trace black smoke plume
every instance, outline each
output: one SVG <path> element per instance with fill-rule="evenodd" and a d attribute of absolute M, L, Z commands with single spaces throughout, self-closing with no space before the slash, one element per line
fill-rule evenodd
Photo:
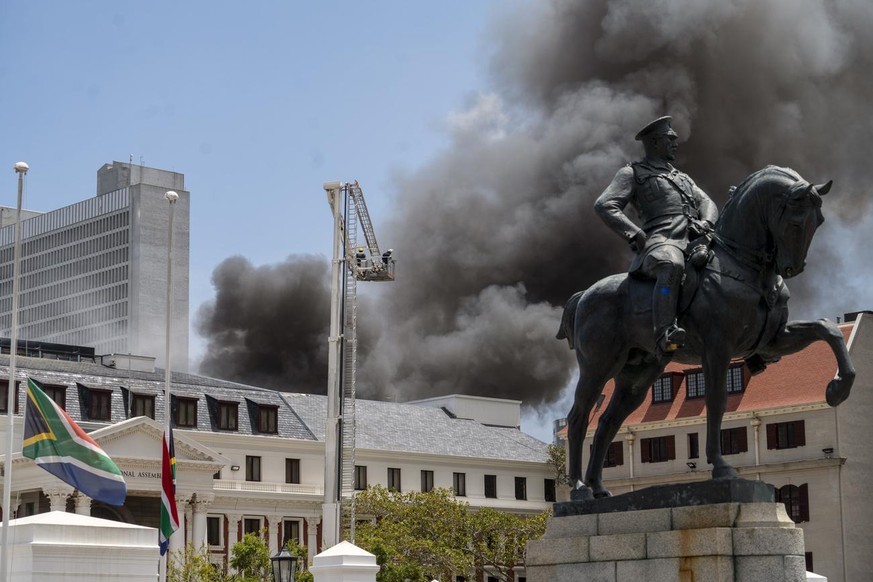
<path fill-rule="evenodd" d="M 767 163 L 791 166 L 813 182 L 836 181 L 824 210 L 833 223 L 850 225 L 869 210 L 868 192 L 873 170 L 867 158 L 873 132 L 869 106 L 873 99 L 873 4 L 866 0 L 821 2 L 810 0 L 754 1 L 553 0 L 502 14 L 493 24 L 491 68 L 493 92 L 473 98 L 468 110 L 450 116 L 451 146 L 427 165 L 397 180 L 397 211 L 379 239 L 391 242 L 398 260 L 397 279 L 379 298 L 383 329 L 373 331 L 373 347 L 360 366 L 361 393 L 395 393 L 401 400 L 456 392 L 519 399 L 530 405 L 555 403 L 574 372 L 573 355 L 554 336 L 565 299 L 603 276 L 626 269 L 630 257 L 624 244 L 595 217 L 591 206 L 619 167 L 642 154 L 632 135 L 653 118 L 670 113 L 683 140 L 677 164 L 721 205 L 730 186 Z M 287 388 L 302 391 L 323 372 L 328 291 L 325 285 L 293 285 L 283 274 L 293 263 L 263 272 L 279 280 L 267 286 L 278 305 L 298 304 L 293 294 L 313 293 L 307 302 L 325 306 L 296 321 L 289 307 L 265 320 L 264 335 L 283 344 L 284 361 L 274 368 L 301 373 Z M 855 308 L 849 293 L 865 286 L 845 275 L 846 233 L 826 223 L 815 243 L 807 273 L 791 282 L 793 307 L 801 312 Z M 210 342 L 209 371 L 230 355 L 233 369 L 260 372 L 249 355 L 247 321 L 217 305 L 238 283 L 222 275 L 224 264 L 216 274 L 217 308 L 203 310 L 201 328 Z M 270 325 L 287 331 L 298 324 L 309 342 L 270 330 Z M 851 251 L 869 265 L 869 244 Z M 832 283 L 837 273 L 843 274 L 836 291 Z M 227 316 L 243 327 L 227 327 Z"/>

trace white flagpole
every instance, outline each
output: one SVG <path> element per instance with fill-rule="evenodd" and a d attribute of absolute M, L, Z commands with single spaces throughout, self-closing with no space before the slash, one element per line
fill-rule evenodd
<path fill-rule="evenodd" d="M 167 191 L 165 197 L 169 203 L 169 228 L 168 243 L 167 290 L 166 326 L 165 379 L 165 416 L 164 439 L 168 437 L 171 426 L 171 415 L 172 411 L 171 402 L 171 331 L 173 315 L 173 272 L 174 250 L 174 214 L 175 204 L 180 196 L 174 191 Z M 167 551 L 162 557 L 160 565 L 160 581 L 165 582 L 167 574 L 167 565 L 170 555 L 168 538 L 168 546 Z"/>
<path fill-rule="evenodd" d="M 3 515 L 2 540 L 2 555 L 0 555 L 0 578 L 4 582 L 8 579 L 9 563 L 8 555 L 9 525 L 11 510 L 12 462 L 14 431 L 14 406 L 17 394 L 16 368 L 18 325 L 19 297 L 19 272 L 21 237 L 21 212 L 23 192 L 23 179 L 30 167 L 24 162 L 17 162 L 13 168 L 18 175 L 18 188 L 12 280 L 13 280 L 10 343 L 10 356 L 7 401 L 7 444 L 4 465 L 4 483 L 2 511 Z"/>

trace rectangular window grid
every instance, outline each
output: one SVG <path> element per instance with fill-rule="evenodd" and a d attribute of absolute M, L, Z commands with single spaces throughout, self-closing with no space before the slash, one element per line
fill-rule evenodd
<path fill-rule="evenodd" d="M 0 380 L 0 412 L 8 412 L 8 387 L 9 385 L 8 380 Z M 18 403 L 17 392 L 15 398 L 14 412 L 17 413 L 19 408 Z"/>
<path fill-rule="evenodd" d="M 90 420 L 111 420 L 111 391 L 99 390 L 89 390 L 89 407 L 88 416 Z"/>
<path fill-rule="evenodd" d="M 155 417 L 155 396 L 151 395 L 133 394 L 132 399 L 132 406 L 131 415 L 134 417 L 142 416 L 154 419 Z"/>
<path fill-rule="evenodd" d="M 238 403 L 234 402 L 219 402 L 219 429 L 224 430 L 238 430 Z"/>
<path fill-rule="evenodd" d="M 282 542 L 283 548 L 290 539 L 299 544 L 301 539 L 300 533 L 301 529 L 299 520 L 283 520 L 282 533 L 283 533 Z"/>
<path fill-rule="evenodd" d="M 270 406 L 260 405 L 258 408 L 258 428 L 259 432 L 267 434 L 276 434 L 278 431 L 278 426 L 277 422 L 278 416 L 278 407 L 274 406 Z"/>
<path fill-rule="evenodd" d="M 497 499 L 497 479 L 496 475 L 484 475 L 484 481 L 485 497 L 490 498 Z"/>
<path fill-rule="evenodd" d="M 221 517 L 213 516 L 207 516 L 207 543 L 211 546 L 222 546 L 221 533 Z"/>
<path fill-rule="evenodd" d="M 453 489 L 456 496 L 466 496 L 466 474 L 462 473 L 455 472 L 453 475 Z"/>
<path fill-rule="evenodd" d="M 687 398 L 699 398 L 705 396 L 705 382 L 702 369 L 701 371 L 692 372 L 686 374 L 686 382 Z"/>
<path fill-rule="evenodd" d="M 699 458 L 699 437 L 698 433 L 688 433 L 688 459 L 694 459 Z"/>
<path fill-rule="evenodd" d="M 285 463 L 285 482 L 289 484 L 300 484 L 300 460 L 295 458 L 286 458 Z"/>
<path fill-rule="evenodd" d="M 183 427 L 197 427 L 197 399 L 183 398 L 177 398 L 176 401 L 175 422 L 176 426 Z"/>
<path fill-rule="evenodd" d="M 434 486 L 434 472 L 431 470 L 421 470 L 421 492 L 429 492 L 433 490 Z"/>
<path fill-rule="evenodd" d="M 518 500 L 527 500 L 526 478 L 524 477 L 515 477 L 515 498 Z"/>
<path fill-rule="evenodd" d="M 735 428 L 722 429 L 720 437 L 722 454 L 726 455 L 742 453 L 748 451 L 746 427 L 737 427 Z"/>
<path fill-rule="evenodd" d="M 244 518 L 243 523 L 243 534 L 252 534 L 259 535 L 261 530 L 261 518 Z"/>
<path fill-rule="evenodd" d="M 387 488 L 392 491 L 401 492 L 401 472 L 400 468 L 388 468 L 387 473 Z"/>
<path fill-rule="evenodd" d="M 642 463 L 650 463 L 663 462 L 675 459 L 675 437 L 672 435 L 659 437 L 646 438 L 640 439 L 640 454 Z"/>
<path fill-rule="evenodd" d="M 261 456 L 246 456 L 246 481 L 250 481 L 257 482 L 261 481 Z"/>
<path fill-rule="evenodd" d="M 673 374 L 668 374 L 660 377 L 653 385 L 653 402 L 656 403 L 672 401 L 674 397 L 673 390 Z"/>
<path fill-rule="evenodd" d="M 366 490 L 368 485 L 367 480 L 367 466 L 362 466 L 356 465 L 354 475 L 354 486 L 355 490 Z"/>
<path fill-rule="evenodd" d="M 803 420 L 794 421 L 768 424 L 766 427 L 767 435 L 767 445 L 768 449 L 787 449 L 805 446 L 805 424 Z"/>
<path fill-rule="evenodd" d="M 726 387 L 727 393 L 739 393 L 743 392 L 745 388 L 744 365 L 733 365 L 728 369 L 727 376 Z"/>
<path fill-rule="evenodd" d="M 544 479 L 544 501 L 549 502 L 556 502 L 556 479 Z"/>

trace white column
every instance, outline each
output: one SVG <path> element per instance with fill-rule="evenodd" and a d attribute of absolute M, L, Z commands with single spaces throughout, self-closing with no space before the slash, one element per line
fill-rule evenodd
<path fill-rule="evenodd" d="M 320 516 L 315 516 L 311 517 L 306 517 L 305 520 L 307 528 L 307 539 L 306 543 L 307 547 L 307 560 L 309 564 L 312 564 L 315 556 L 318 552 L 317 543 L 317 528 L 321 521 Z"/>
<path fill-rule="evenodd" d="M 90 516 L 91 512 L 91 499 L 80 492 L 78 492 L 74 498 L 75 504 L 75 513 L 81 515 Z"/>
<path fill-rule="evenodd" d="M 226 516 L 228 520 L 228 532 L 227 541 L 228 557 L 230 558 L 233 545 L 240 541 L 240 538 L 238 534 L 239 530 L 239 523 L 242 518 L 242 514 L 227 514 Z"/>
<path fill-rule="evenodd" d="M 240 541 L 239 530 L 239 524 L 242 518 L 242 514 L 226 514 L 228 522 L 228 530 L 226 542 L 227 544 L 227 568 L 228 574 L 234 573 L 234 569 L 231 565 L 231 561 L 233 557 L 233 546 Z"/>
<path fill-rule="evenodd" d="M 279 531 L 280 533 L 280 525 L 282 520 L 281 515 L 275 514 L 267 515 L 265 517 L 269 523 L 266 539 L 271 556 L 279 550 L 280 538 Z"/>
<path fill-rule="evenodd" d="M 207 494 L 197 493 L 193 502 L 192 536 L 191 540 L 193 545 L 196 550 L 206 546 L 207 542 L 207 515 L 208 507 L 214 499 L 214 494 Z"/>
<path fill-rule="evenodd" d="M 179 521 L 179 527 L 171 536 L 169 542 L 169 552 L 175 552 L 180 551 L 184 548 L 185 542 L 186 520 L 185 515 L 190 498 L 187 494 L 183 496 L 178 494 L 176 497 L 177 510 Z"/>
<path fill-rule="evenodd" d="M 634 478 L 634 448 L 635 434 L 629 431 L 625 438 L 628 444 L 629 470 L 629 478 L 632 479 Z M 631 489 L 633 490 L 633 485 L 631 485 Z"/>
<path fill-rule="evenodd" d="M 57 486 L 53 487 L 43 487 L 43 493 L 49 498 L 50 504 L 50 511 L 66 511 L 66 506 L 67 500 L 73 493 L 73 489 L 69 487 Z"/>

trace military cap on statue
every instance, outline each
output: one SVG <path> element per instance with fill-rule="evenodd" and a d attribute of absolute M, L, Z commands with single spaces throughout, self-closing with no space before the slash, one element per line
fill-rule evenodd
<path fill-rule="evenodd" d="M 635 135 L 635 140 L 640 141 L 644 138 L 653 135 L 668 135 L 677 136 L 671 125 L 672 116 L 663 116 L 653 121 L 648 124 Z"/>

